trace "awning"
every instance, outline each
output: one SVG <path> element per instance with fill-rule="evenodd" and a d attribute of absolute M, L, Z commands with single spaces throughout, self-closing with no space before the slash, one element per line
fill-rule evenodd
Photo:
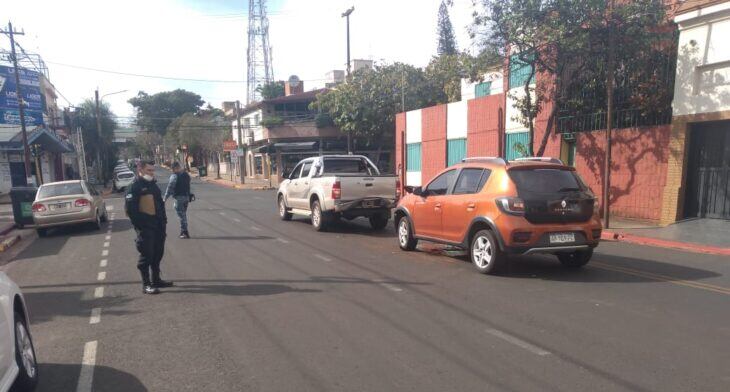
<path fill-rule="evenodd" d="M 74 151 L 73 147 L 68 143 L 62 140 L 49 130 L 45 129 L 37 129 L 28 133 L 28 145 L 39 145 L 41 150 L 54 153 L 68 153 Z M 13 151 L 23 151 L 22 136 L 19 131 L 19 133 L 6 142 L 0 142 L 0 150 Z"/>
<path fill-rule="evenodd" d="M 252 152 L 257 153 L 267 153 L 273 151 L 273 145 L 271 144 L 267 144 L 257 147 L 251 149 Z"/>
<path fill-rule="evenodd" d="M 279 143 L 275 143 L 274 148 L 278 151 L 284 152 L 291 151 L 309 151 L 317 149 L 318 141 L 313 141 L 311 142 L 299 142 Z"/>

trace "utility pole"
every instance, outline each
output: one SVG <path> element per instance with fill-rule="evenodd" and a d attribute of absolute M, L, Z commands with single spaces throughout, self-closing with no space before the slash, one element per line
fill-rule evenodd
<path fill-rule="evenodd" d="M 95 91 L 95 108 L 96 118 L 97 134 L 99 141 L 96 151 L 97 171 L 97 181 L 102 180 L 102 176 L 105 176 L 102 167 L 101 154 L 101 150 L 103 145 L 102 136 L 100 105 L 99 92 L 97 88 Z"/>
<path fill-rule="evenodd" d="M 348 82 L 351 72 L 350 46 L 350 29 L 349 18 L 351 14 L 354 10 L 354 6 L 352 6 L 341 15 L 341 16 L 346 18 L 346 28 L 347 50 L 347 65 L 346 63 L 347 76 Z M 351 135 L 349 131 L 347 134 L 347 151 L 348 155 L 352 154 L 351 145 Z"/>
<path fill-rule="evenodd" d="M 15 44 L 14 35 L 24 35 L 24 32 L 18 32 L 13 29 L 11 21 L 9 22 L 7 31 L 0 30 L 3 33 L 9 36 L 11 47 L 11 55 L 13 64 L 16 86 L 16 91 L 20 121 L 24 154 L 24 165 L 26 182 L 28 185 L 32 181 L 30 165 L 30 151 L 28 143 L 24 108 L 23 96 L 22 96 Z M 37 166 L 36 171 L 41 170 Z"/>
<path fill-rule="evenodd" d="M 615 39 L 614 34 L 614 14 L 613 12 L 614 0 L 610 0 L 608 4 L 608 22 L 607 26 L 608 32 L 607 76 L 606 74 L 607 92 L 607 111 L 606 134 L 606 149 L 604 167 L 603 198 L 603 212 L 604 228 L 610 228 L 610 176 L 611 154 L 611 136 L 613 124 L 614 98 Z"/>
<path fill-rule="evenodd" d="M 238 99 L 236 102 L 236 112 L 237 126 L 238 144 L 238 148 L 242 150 L 243 148 L 242 132 L 240 110 L 240 102 Z M 245 155 L 238 157 L 240 180 L 241 184 L 245 183 Z"/>

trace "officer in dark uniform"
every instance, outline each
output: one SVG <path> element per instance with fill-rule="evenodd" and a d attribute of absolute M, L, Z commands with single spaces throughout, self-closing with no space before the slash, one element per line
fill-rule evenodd
<path fill-rule="evenodd" d="M 164 252 L 167 219 L 161 192 L 154 178 L 154 162 L 139 161 L 138 166 L 138 174 L 134 182 L 129 186 L 125 198 L 125 211 L 137 233 L 136 246 L 140 254 L 137 266 L 141 274 L 143 285 L 143 293 L 148 294 L 158 294 L 161 287 L 171 287 L 173 282 L 162 280 L 160 274 L 160 265 Z"/>
<path fill-rule="evenodd" d="M 174 197 L 174 208 L 180 220 L 180 233 L 179 238 L 184 239 L 190 238 L 188 227 L 187 212 L 188 206 L 191 200 L 191 176 L 184 170 L 179 162 L 174 162 L 172 165 L 173 173 L 170 178 L 168 184 L 164 197 L 165 203 L 170 197 Z"/>

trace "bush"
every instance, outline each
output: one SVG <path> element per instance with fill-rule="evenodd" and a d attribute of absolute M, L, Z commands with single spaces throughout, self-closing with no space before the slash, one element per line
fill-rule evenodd
<path fill-rule="evenodd" d="M 285 122 L 284 121 L 281 117 L 276 116 L 272 116 L 261 120 L 260 125 L 264 127 L 272 127 L 281 125 Z"/>
<path fill-rule="evenodd" d="M 319 113 L 315 118 L 315 123 L 317 128 L 322 128 L 330 126 L 334 126 L 334 122 L 331 117 L 328 113 Z"/>

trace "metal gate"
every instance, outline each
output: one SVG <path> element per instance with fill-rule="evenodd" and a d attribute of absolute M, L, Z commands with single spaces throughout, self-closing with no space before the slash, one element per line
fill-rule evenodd
<path fill-rule="evenodd" d="M 685 217 L 693 217 L 730 219 L 730 121 L 724 121 L 693 125 L 690 140 L 690 155 L 685 212 Z"/>

